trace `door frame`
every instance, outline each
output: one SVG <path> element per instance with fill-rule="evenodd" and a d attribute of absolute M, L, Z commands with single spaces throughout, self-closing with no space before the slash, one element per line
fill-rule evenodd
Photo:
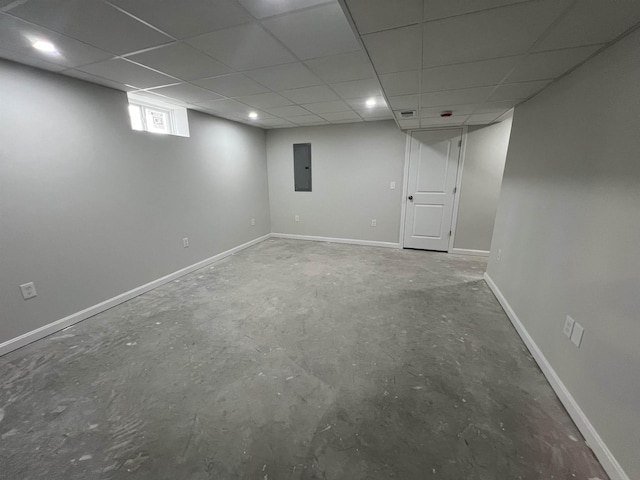
<path fill-rule="evenodd" d="M 405 155 L 403 181 L 401 211 L 401 216 L 399 242 L 400 248 L 404 248 L 404 239 L 408 183 L 409 168 L 411 141 L 414 132 L 461 129 L 462 131 L 460 153 L 456 175 L 456 192 L 454 195 L 454 200 L 451 224 L 451 234 L 449 241 L 447 253 L 451 253 L 454 243 L 456 231 L 459 205 L 459 201 L 461 190 L 464 163 L 466 152 L 468 126 L 452 125 L 434 128 L 425 128 L 407 129 L 406 134 Z"/>

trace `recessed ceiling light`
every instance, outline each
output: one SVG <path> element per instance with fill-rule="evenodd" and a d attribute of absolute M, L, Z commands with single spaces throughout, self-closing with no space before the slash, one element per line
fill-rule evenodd
<path fill-rule="evenodd" d="M 370 108 L 375 106 L 376 104 L 377 103 L 375 98 L 369 98 L 366 102 L 366 106 Z"/>
<path fill-rule="evenodd" d="M 50 42 L 43 40 L 37 40 L 32 43 L 33 48 L 46 53 L 57 53 L 57 50 L 55 46 Z"/>
<path fill-rule="evenodd" d="M 258 114 L 257 113 L 252 111 L 253 112 L 250 112 L 248 116 L 252 119 L 256 119 L 258 116 Z"/>

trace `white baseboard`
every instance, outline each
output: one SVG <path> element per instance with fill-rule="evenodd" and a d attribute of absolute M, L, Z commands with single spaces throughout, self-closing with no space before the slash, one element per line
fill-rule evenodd
<path fill-rule="evenodd" d="M 83 310 L 75 313 L 0 344 L 0 356 L 10 352 L 88 318 L 167 283 L 235 253 L 270 238 L 272 234 L 268 234 L 196 263 L 153 281 Z"/>
<path fill-rule="evenodd" d="M 481 250 L 466 249 L 456 248 L 452 248 L 449 253 L 456 254 L 464 255 L 479 256 L 487 257 L 491 254 L 490 253 L 489 251 Z"/>
<path fill-rule="evenodd" d="M 520 336 L 559 398 L 605 470 L 612 480 L 631 480 L 597 432 L 587 417 L 528 332 L 504 296 L 489 275 L 485 272 L 484 277 L 486 282 L 498 300 Z"/>
<path fill-rule="evenodd" d="M 275 238 L 280 238 L 302 240 L 349 244 L 393 248 L 401 248 L 399 243 L 363 240 L 314 236 L 277 233 L 272 233 L 271 236 Z"/>

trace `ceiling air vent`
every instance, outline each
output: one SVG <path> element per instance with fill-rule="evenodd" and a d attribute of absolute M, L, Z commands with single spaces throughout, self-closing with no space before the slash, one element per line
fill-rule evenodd
<path fill-rule="evenodd" d="M 405 110 L 399 112 L 399 117 L 402 119 L 416 118 L 416 111 L 414 110 Z"/>

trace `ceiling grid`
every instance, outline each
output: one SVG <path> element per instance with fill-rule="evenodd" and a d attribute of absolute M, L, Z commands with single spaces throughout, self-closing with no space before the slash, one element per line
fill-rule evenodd
<path fill-rule="evenodd" d="M 178 2 L 158 2 L 154 0 L 7 0 L 0 2 L 0 57 L 125 91 L 132 91 L 196 110 L 264 128 L 356 122 L 394 118 L 401 128 L 490 123 L 605 47 L 640 20 L 640 1 L 628 0 L 596 0 L 332 0 L 182 0 Z M 37 41 L 55 44 L 55 51 L 44 52 L 33 49 Z M 399 111 L 416 110 L 414 119 L 400 119 Z M 440 113 L 451 109 L 453 116 L 442 119 Z"/>

